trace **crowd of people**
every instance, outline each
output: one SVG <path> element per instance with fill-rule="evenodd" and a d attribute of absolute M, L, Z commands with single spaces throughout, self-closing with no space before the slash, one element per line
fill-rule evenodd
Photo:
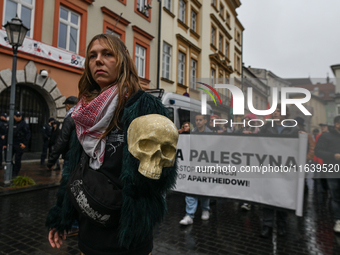
<path fill-rule="evenodd" d="M 306 133 L 308 137 L 307 147 L 306 164 L 328 164 L 340 164 L 340 116 L 334 117 L 334 127 L 323 123 L 319 124 L 321 131 L 318 129 L 314 129 L 312 134 L 305 131 L 305 120 L 301 117 L 295 117 L 296 126 L 292 128 L 293 122 L 289 123 L 286 121 L 284 127 L 281 121 L 289 117 L 289 108 L 286 109 L 286 115 L 281 115 L 281 105 L 279 104 L 271 116 L 271 119 L 275 119 L 274 124 L 268 122 L 259 128 L 255 121 L 257 118 L 255 114 L 250 113 L 245 115 L 242 120 L 243 125 L 238 128 L 232 127 L 228 124 L 220 125 L 218 121 L 213 121 L 221 118 L 217 115 L 208 116 L 197 114 L 195 118 L 195 128 L 188 129 L 193 125 L 189 122 L 185 122 L 182 127 L 177 131 L 181 134 L 208 133 L 232 133 L 244 135 L 255 134 L 264 136 L 269 135 L 283 136 L 287 135 L 292 136 L 298 136 L 299 133 Z M 286 235 L 287 213 L 285 210 L 277 209 L 275 210 L 271 207 L 262 206 L 262 227 L 260 237 L 267 238 L 272 235 L 274 216 L 276 212 L 277 235 L 281 236 Z M 322 188 L 322 192 L 325 193 L 329 190 L 332 198 L 332 206 L 334 218 L 334 231 L 340 234 L 340 179 L 336 178 L 318 178 L 321 176 L 316 176 L 315 181 L 319 183 Z M 201 202 L 202 213 L 201 220 L 209 220 L 209 198 L 200 196 L 195 197 L 189 196 L 185 196 L 186 208 L 186 213 L 183 219 L 178 222 L 182 225 L 188 225 L 193 224 L 195 214 L 199 199 Z M 251 209 L 251 204 L 247 203 L 242 203 L 241 208 L 247 211 Z M 248 125 L 250 120 L 253 120 L 252 125 Z M 305 185 L 305 192 L 308 190 L 307 185 Z"/>
<path fill-rule="evenodd" d="M 47 158 L 47 169 L 60 170 L 59 158 L 62 154 L 63 162 L 62 177 L 55 204 L 48 213 L 46 224 L 48 231 L 48 241 L 53 248 L 60 248 L 67 235 L 75 229 L 79 236 L 78 241 L 80 253 L 88 255 L 130 254 L 150 255 L 153 248 L 153 227 L 164 218 L 166 207 L 166 195 L 176 184 L 176 161 L 172 167 L 163 167 L 159 180 L 149 179 L 138 172 L 139 162 L 129 150 L 127 137 L 130 124 L 136 119 L 144 115 L 159 114 L 167 117 L 167 110 L 158 99 L 141 90 L 137 71 L 134 63 L 124 43 L 114 35 L 100 34 L 92 38 L 86 49 L 85 69 L 78 84 L 79 96 L 69 96 L 64 102 L 66 113 L 61 130 L 58 121 L 51 117 L 43 128 L 43 145 L 40 164 L 44 165 Z M 267 123 L 261 128 L 249 126 L 249 121 L 257 119 L 253 113 L 244 116 L 244 126 L 239 128 L 227 125 L 214 125 L 216 119 L 220 119 L 219 115 L 211 115 L 208 120 L 206 115 L 196 114 L 194 126 L 187 120 L 178 132 L 182 134 L 199 133 L 233 133 L 244 135 L 254 134 L 283 136 L 288 135 L 297 136 L 299 132 L 304 132 L 304 118 L 295 118 L 298 126 L 291 128 L 282 125 L 281 121 L 288 116 L 281 115 L 281 107 L 279 104 L 272 115 L 275 124 Z M 317 130 L 313 130 L 313 134 L 308 135 L 306 162 L 312 164 L 337 164 L 340 160 L 340 115 L 334 119 L 334 128 L 320 123 L 322 134 Z M 20 172 L 21 157 L 30 137 L 29 127 L 22 118 L 21 111 L 15 112 L 13 148 L 15 159 L 13 177 Z M 276 216 L 278 235 L 286 235 L 287 214 L 285 210 L 262 207 L 262 229 L 260 235 L 265 238 L 270 237 Z M 199 203 L 202 209 L 201 219 L 207 221 L 210 217 L 210 204 L 215 201 L 209 197 L 189 195 L 185 197 L 186 213 L 179 223 L 183 225 L 194 224 L 194 219 Z M 325 179 L 321 179 L 325 191 L 330 190 L 335 223 L 334 231 L 340 233 L 340 179 Z M 2 114 L 0 125 L 1 148 L 6 149 L 8 128 L 6 114 Z M 242 209 L 251 210 L 250 204 L 242 204 Z M 150 149 L 143 140 L 138 146 Z"/>

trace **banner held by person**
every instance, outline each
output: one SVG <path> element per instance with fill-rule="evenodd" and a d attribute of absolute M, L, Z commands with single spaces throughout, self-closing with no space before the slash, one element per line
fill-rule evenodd
<path fill-rule="evenodd" d="M 250 136 L 218 135 L 204 134 L 206 135 L 180 135 L 177 148 L 178 168 L 179 173 L 176 187 L 176 191 L 190 194 L 230 198 L 255 202 L 288 209 L 295 210 L 297 216 L 302 216 L 304 180 L 304 170 L 306 150 L 307 135 L 300 133 L 299 138 Z"/>

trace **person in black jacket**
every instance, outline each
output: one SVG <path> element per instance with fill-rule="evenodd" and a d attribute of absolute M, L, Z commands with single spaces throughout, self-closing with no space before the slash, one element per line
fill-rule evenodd
<path fill-rule="evenodd" d="M 22 114 L 20 111 L 16 111 L 14 114 L 13 136 L 13 151 L 12 156 L 15 156 L 15 164 L 13 165 L 13 169 L 12 176 L 13 178 L 17 176 L 21 168 L 21 159 L 24 152 L 24 150 L 28 145 L 28 144 L 31 134 L 28 124 L 22 119 Z M 8 135 L 8 131 L 5 138 L 7 144 Z M 4 146 L 5 149 L 8 146 Z"/>
<path fill-rule="evenodd" d="M 60 130 L 59 127 L 60 123 L 56 120 L 52 123 L 52 129 L 51 136 L 49 142 L 50 154 L 53 151 L 57 140 L 60 134 Z M 56 169 L 55 167 L 54 170 L 60 170 L 59 158 L 56 163 L 57 163 Z"/>
<path fill-rule="evenodd" d="M 67 151 L 68 152 L 70 148 L 70 138 L 72 133 L 75 129 L 75 125 L 74 121 L 71 116 L 77 102 L 77 97 L 73 96 L 70 96 L 65 100 L 63 104 L 64 104 L 67 112 L 65 116 L 62 128 L 58 137 L 50 154 L 49 155 L 47 166 L 49 170 L 51 170 L 53 166 L 57 161 L 61 154 L 64 161 L 63 167 L 64 167 L 68 165 Z"/>
<path fill-rule="evenodd" d="M 332 205 L 333 215 L 335 223 L 333 230 L 338 233 L 340 233 L 340 180 L 339 176 L 340 160 L 340 115 L 334 118 L 334 128 L 329 128 L 329 132 L 325 132 L 318 138 L 315 149 L 315 155 L 323 160 L 322 170 L 326 166 L 328 172 L 326 175 L 327 179 L 328 187 L 331 193 L 332 201 Z M 333 173 L 329 172 L 332 171 Z"/>
<path fill-rule="evenodd" d="M 52 126 L 55 119 L 51 117 L 50 119 L 49 117 L 48 123 L 44 125 L 42 130 L 43 140 L 43 150 L 41 156 L 41 165 L 44 165 L 46 157 L 47 157 L 47 152 L 50 147 L 49 145 L 50 143 L 50 139 L 52 131 Z"/>
<path fill-rule="evenodd" d="M 261 131 L 257 134 L 268 135 L 278 134 L 283 136 L 287 135 L 292 136 L 298 136 L 299 131 L 299 127 L 290 127 L 290 126 L 294 126 L 292 122 L 286 121 L 284 126 L 280 123 L 286 118 L 289 118 L 289 112 L 287 107 L 286 112 L 286 116 L 281 115 L 281 104 L 278 104 L 276 109 L 272 115 L 272 119 L 278 119 L 275 121 L 271 121 L 265 124 L 260 130 Z M 261 234 L 260 236 L 266 238 L 270 236 L 272 232 L 275 210 L 267 207 L 263 207 L 262 212 L 263 210 L 263 224 Z M 279 209 L 276 210 L 277 213 L 276 218 L 278 229 L 277 233 L 280 237 L 286 235 L 286 230 L 287 212 Z"/>
<path fill-rule="evenodd" d="M 5 113 L 3 113 L 0 118 L 0 169 L 2 169 L 2 165 L 3 157 L 2 153 L 3 149 L 1 148 L 6 145 L 5 142 L 5 136 L 7 132 L 8 127 L 7 114 Z"/>

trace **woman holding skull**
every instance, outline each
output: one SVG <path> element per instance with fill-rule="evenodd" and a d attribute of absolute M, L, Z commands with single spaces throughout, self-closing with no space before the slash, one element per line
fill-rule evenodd
<path fill-rule="evenodd" d="M 79 101 L 72 115 L 76 124 L 76 131 L 71 140 L 71 151 L 69 168 L 64 171 L 57 197 L 57 204 L 50 210 L 46 223 L 49 228 L 49 241 L 52 247 L 60 248 L 66 232 L 71 228 L 73 220 L 77 219 L 79 223 L 79 248 L 85 255 L 128 254 L 151 254 L 153 243 L 152 231 L 155 224 L 160 222 L 164 214 L 166 207 L 164 198 L 167 191 L 174 186 L 177 174 L 175 165 L 173 166 L 176 149 L 172 147 L 167 152 L 172 158 L 170 163 L 158 162 L 158 168 L 163 168 L 161 174 L 156 175 L 140 174 L 139 161 L 129 151 L 128 128 L 133 121 L 142 116 L 155 114 L 167 116 L 167 111 L 158 99 L 140 90 L 139 80 L 136 68 L 124 43 L 117 37 L 107 34 L 99 34 L 92 39 L 88 46 L 84 72 L 79 82 Z M 94 189 L 96 196 L 85 196 Z M 110 206 L 100 207 L 107 202 Z M 178 142 L 173 135 L 174 144 Z M 140 129 L 148 128 L 139 125 Z M 152 177 L 159 178 L 156 182 Z M 175 126 L 174 131 L 178 135 Z"/>

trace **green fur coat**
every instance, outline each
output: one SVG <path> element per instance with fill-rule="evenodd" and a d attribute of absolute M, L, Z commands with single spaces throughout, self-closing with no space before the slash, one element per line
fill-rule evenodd
<path fill-rule="evenodd" d="M 165 196 L 167 192 L 175 186 L 177 175 L 177 161 L 173 167 L 163 168 L 162 174 L 159 180 L 148 179 L 138 172 L 139 160 L 133 157 L 128 150 L 127 137 L 127 131 L 132 121 L 136 118 L 144 115 L 153 114 L 159 114 L 167 117 L 167 111 L 159 99 L 149 94 L 139 90 L 135 95 L 131 97 L 125 106 L 122 119 L 124 130 L 123 164 L 120 178 L 124 186 L 122 191 L 123 195 L 123 203 L 119 227 L 119 239 L 121 246 L 128 248 L 134 244 L 142 242 L 144 238 L 152 233 L 154 226 L 162 220 L 166 211 L 166 205 Z M 72 173 L 79 161 L 82 152 L 82 148 L 78 140 L 74 131 L 72 135 L 69 156 L 69 166 L 65 166 L 57 195 L 57 201 L 55 206 L 49 210 L 46 222 L 46 226 L 50 229 L 55 228 L 60 231 L 66 230 L 70 230 L 73 222 L 77 218 L 77 213 L 70 200 L 67 193 L 66 188 L 69 177 Z"/>

